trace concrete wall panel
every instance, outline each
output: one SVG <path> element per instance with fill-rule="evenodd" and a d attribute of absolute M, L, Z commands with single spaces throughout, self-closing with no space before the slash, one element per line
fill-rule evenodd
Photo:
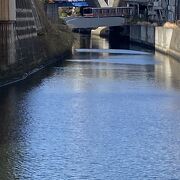
<path fill-rule="evenodd" d="M 169 53 L 175 57 L 180 60 L 180 29 L 174 29 L 173 31 L 171 40 L 170 45 L 170 52 Z"/>
<path fill-rule="evenodd" d="M 140 25 L 133 25 L 131 26 L 130 27 L 130 39 L 135 42 L 146 44 L 151 46 L 154 47 L 155 41 L 155 28 L 154 26 Z"/>
<path fill-rule="evenodd" d="M 166 28 L 162 27 L 156 27 L 155 44 L 156 49 L 162 52 L 170 55 L 174 57 L 179 60 L 180 60 L 180 30 L 179 28 L 175 29 Z"/>
<path fill-rule="evenodd" d="M 136 42 L 140 42 L 141 38 L 141 26 L 136 25 L 132 25 L 131 27 L 130 25 L 130 38 L 131 40 Z"/>
<path fill-rule="evenodd" d="M 15 0 L 0 0 L 0 21 L 15 21 L 16 19 L 16 11 Z"/>
<path fill-rule="evenodd" d="M 139 39 L 145 42 L 147 41 L 147 26 L 141 26 L 141 39 Z"/>
<path fill-rule="evenodd" d="M 151 44 L 155 44 L 155 27 L 153 26 L 147 26 L 147 42 Z"/>
<path fill-rule="evenodd" d="M 172 35 L 172 37 L 170 47 L 171 48 L 177 51 L 180 51 L 180 29 L 174 29 Z"/>
<path fill-rule="evenodd" d="M 161 27 L 156 27 L 155 40 L 155 44 L 156 48 L 163 52 L 168 53 L 168 51 L 170 48 L 171 41 L 173 30 L 173 29 Z"/>

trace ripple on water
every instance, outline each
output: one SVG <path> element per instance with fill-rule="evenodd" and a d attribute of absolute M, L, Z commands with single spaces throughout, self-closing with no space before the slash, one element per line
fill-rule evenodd
<path fill-rule="evenodd" d="M 67 61 L 62 65 L 48 68 L 46 76 L 42 75 L 37 76 L 23 83 L 9 87 L 0 93 L 0 153 L 1 157 L 0 166 L 0 179 L 5 180 L 19 179 L 40 180 L 76 180 L 80 179 L 97 180 L 156 179 L 160 180 L 173 179 L 180 179 L 180 118 L 180 87 L 178 84 L 180 65 L 174 61 L 162 60 L 160 62 L 152 55 L 122 55 L 102 54 L 88 53 L 82 56 L 80 52 L 74 55 L 73 59 Z M 100 40 L 99 45 L 102 44 Z"/>

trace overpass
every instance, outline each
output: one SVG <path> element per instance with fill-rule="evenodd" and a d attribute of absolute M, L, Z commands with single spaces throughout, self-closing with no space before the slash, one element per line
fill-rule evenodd
<path fill-rule="evenodd" d="M 72 1 L 62 0 L 54 0 L 53 3 L 46 3 L 45 7 L 47 16 L 50 20 L 54 22 L 58 22 L 59 17 L 58 12 L 58 7 L 88 7 L 86 6 L 93 7 L 116 7 L 120 4 L 118 3 L 124 0 L 79 0 L 75 1 L 71 0 Z M 78 20 L 76 19 L 75 19 L 73 20 Z"/>

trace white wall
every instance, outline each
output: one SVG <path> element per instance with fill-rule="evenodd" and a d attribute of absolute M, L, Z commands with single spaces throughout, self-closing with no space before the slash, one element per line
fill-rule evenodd
<path fill-rule="evenodd" d="M 169 28 L 161 27 L 156 27 L 155 45 L 156 49 L 162 52 L 170 55 L 174 57 L 179 60 L 180 60 L 180 29 L 178 28 L 173 29 Z"/>

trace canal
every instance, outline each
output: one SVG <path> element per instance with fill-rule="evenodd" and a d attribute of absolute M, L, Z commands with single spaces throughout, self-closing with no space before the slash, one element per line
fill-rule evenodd
<path fill-rule="evenodd" d="M 89 38 L 85 36 L 81 37 L 77 35 L 77 41 L 73 48 L 74 55 L 62 63 L 58 63 L 40 72 L 23 82 L 0 89 L 0 180 L 12 180 L 16 179 L 21 180 L 81 180 L 125 180 L 133 179 L 137 180 L 148 179 L 168 180 L 172 179 L 176 180 L 180 179 L 180 63 L 175 60 L 156 52 L 130 45 L 118 39 L 109 41 L 98 37 Z M 119 54 L 100 52 L 76 52 L 75 48 L 87 48 L 104 49 L 121 48 L 137 50 L 150 53 L 146 55 L 139 55 Z"/>

